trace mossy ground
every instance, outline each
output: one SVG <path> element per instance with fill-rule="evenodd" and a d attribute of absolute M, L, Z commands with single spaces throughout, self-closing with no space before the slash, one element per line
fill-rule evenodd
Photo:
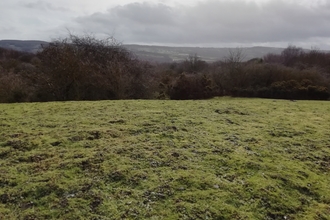
<path fill-rule="evenodd" d="M 330 102 L 251 99 L 218 98 L 204 101 L 142 101 L 58 102 L 52 103 L 0 104 L 0 219 L 330 219 Z"/>

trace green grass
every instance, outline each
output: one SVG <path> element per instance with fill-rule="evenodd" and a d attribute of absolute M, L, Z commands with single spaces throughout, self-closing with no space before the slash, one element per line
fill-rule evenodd
<path fill-rule="evenodd" d="M 201 101 L 121 101 L 0 104 L 0 219 L 330 219 L 330 102 L 304 101 L 293 102 L 282 100 L 246 99 L 219 98 Z"/>

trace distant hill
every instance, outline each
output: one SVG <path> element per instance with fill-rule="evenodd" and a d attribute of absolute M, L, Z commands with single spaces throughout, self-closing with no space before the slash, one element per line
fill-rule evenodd
<path fill-rule="evenodd" d="M 208 62 L 212 62 L 224 59 L 228 55 L 230 50 L 235 50 L 235 48 L 217 48 L 195 47 L 178 47 L 158 46 L 138 45 L 129 44 L 125 45 L 122 45 L 136 55 L 139 59 L 148 61 L 157 62 L 164 62 L 181 61 L 186 59 L 190 55 L 197 55 L 203 60 Z M 31 40 L 27 41 L 15 40 L 0 40 L 0 47 L 21 51 L 35 53 L 41 49 L 41 45 L 46 45 L 49 43 L 44 41 Z M 247 47 L 245 48 L 241 48 L 244 56 L 244 60 L 248 60 L 254 58 L 262 58 L 265 54 L 271 53 L 278 54 L 282 52 L 284 48 L 264 47 Z"/>
<path fill-rule="evenodd" d="M 49 43 L 44 41 L 30 40 L 23 41 L 21 40 L 0 40 L 0 47 L 20 51 L 26 52 L 35 53 L 40 49 L 41 49 L 41 44 L 46 45 Z"/>
<path fill-rule="evenodd" d="M 178 61 L 184 60 L 190 55 L 196 55 L 202 59 L 208 62 L 212 62 L 224 59 L 228 55 L 231 50 L 235 51 L 236 48 L 217 48 L 195 47 L 176 47 L 158 46 L 136 45 L 123 45 L 128 49 L 133 52 L 139 57 L 144 60 L 165 62 Z M 261 47 L 247 47 L 242 49 L 244 60 L 248 60 L 254 58 L 261 58 L 269 53 L 280 54 L 285 48 Z"/>

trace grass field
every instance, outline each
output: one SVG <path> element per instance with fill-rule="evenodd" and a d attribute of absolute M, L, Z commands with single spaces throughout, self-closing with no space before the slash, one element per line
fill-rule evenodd
<path fill-rule="evenodd" d="M 0 104 L 0 219 L 269 219 L 330 219 L 330 102 L 251 99 L 219 98 L 201 101 L 119 101 Z"/>

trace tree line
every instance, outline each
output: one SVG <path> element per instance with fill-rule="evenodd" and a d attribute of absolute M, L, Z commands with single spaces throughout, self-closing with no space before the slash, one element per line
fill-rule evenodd
<path fill-rule="evenodd" d="M 328 100 L 330 96 L 330 53 L 314 50 L 305 51 L 295 46 L 289 46 L 280 54 L 268 54 L 261 59 L 254 59 L 244 62 L 242 50 L 232 50 L 224 60 L 208 64 L 197 56 L 189 56 L 185 61 L 159 64 L 145 62 L 138 59 L 113 38 L 100 40 L 90 36 L 81 36 L 69 35 L 67 38 L 56 40 L 45 46 L 36 54 L 26 53 L 0 48 L 0 102 L 4 103 L 17 102 L 35 102 L 81 100 L 149 99 L 174 99 L 178 100 L 193 99 L 206 99 L 218 96 L 256 97 L 267 98 Z"/>

